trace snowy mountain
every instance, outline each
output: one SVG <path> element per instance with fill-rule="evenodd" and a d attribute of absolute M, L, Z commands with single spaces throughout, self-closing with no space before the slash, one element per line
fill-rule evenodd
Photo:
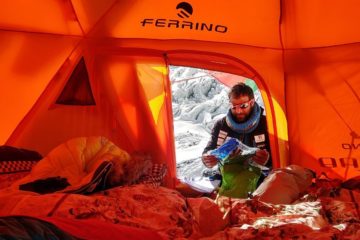
<path fill-rule="evenodd" d="M 170 66 L 170 77 L 172 88 L 172 102 L 174 122 L 174 128 L 177 168 L 177 175 L 179 179 L 187 178 L 198 179 L 207 174 L 209 170 L 202 164 L 201 159 L 202 152 L 208 141 L 210 136 L 210 132 L 215 121 L 226 114 L 228 107 L 228 96 L 227 98 L 228 87 L 221 84 L 204 70 L 194 68 Z"/>

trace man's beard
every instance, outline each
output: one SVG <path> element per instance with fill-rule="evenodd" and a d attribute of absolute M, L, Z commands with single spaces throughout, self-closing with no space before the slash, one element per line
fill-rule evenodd
<path fill-rule="evenodd" d="M 240 115 L 238 114 L 234 116 L 234 120 L 238 123 L 242 123 L 246 121 L 247 120 L 247 116 L 243 115 L 245 114 Z M 241 115 L 241 119 L 240 117 Z"/>
<path fill-rule="evenodd" d="M 244 114 L 232 114 L 235 121 L 235 122 L 239 123 L 243 123 L 247 121 L 250 117 L 252 113 L 253 109 L 251 109 L 248 115 Z M 238 116 L 241 116 L 241 119 L 238 118 Z"/>

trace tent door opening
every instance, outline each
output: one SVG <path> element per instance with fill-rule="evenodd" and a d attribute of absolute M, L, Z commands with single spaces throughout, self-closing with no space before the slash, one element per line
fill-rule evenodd
<path fill-rule="evenodd" d="M 169 76 L 171 85 L 174 134 L 174 138 L 176 155 L 176 175 L 179 180 L 189 185 L 194 189 L 201 192 L 211 192 L 220 184 L 221 178 L 218 167 L 208 168 L 202 163 L 201 157 L 209 139 L 212 128 L 215 122 L 226 115 L 229 108 L 228 94 L 230 87 L 221 82 L 221 80 L 232 78 L 232 82 L 243 82 L 252 88 L 254 92 L 256 102 L 264 108 L 264 103 L 259 89 L 255 82 L 251 79 L 238 75 L 205 69 L 189 67 L 170 65 L 170 69 Z"/>

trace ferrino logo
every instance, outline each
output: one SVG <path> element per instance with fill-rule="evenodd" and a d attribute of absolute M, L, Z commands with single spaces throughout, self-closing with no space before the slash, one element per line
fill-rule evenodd
<path fill-rule="evenodd" d="M 222 33 L 223 34 L 227 32 L 228 30 L 227 26 L 211 23 L 199 22 L 195 22 L 190 19 L 193 14 L 193 7 L 189 3 L 185 2 L 180 2 L 176 7 L 176 12 L 178 17 L 181 18 L 180 20 L 176 19 L 154 18 L 145 18 L 140 22 L 142 27 L 148 27 L 165 28 L 188 29 L 197 31 L 212 32 Z"/>

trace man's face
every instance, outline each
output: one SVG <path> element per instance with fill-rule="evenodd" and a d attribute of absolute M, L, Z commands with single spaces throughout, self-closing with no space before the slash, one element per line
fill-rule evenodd
<path fill-rule="evenodd" d="M 231 97 L 230 100 L 230 109 L 234 117 L 237 122 L 243 122 L 247 120 L 251 113 L 252 109 L 254 105 L 254 99 L 250 99 L 249 96 L 245 95 L 240 95 L 239 97 L 235 98 L 236 97 Z"/>

